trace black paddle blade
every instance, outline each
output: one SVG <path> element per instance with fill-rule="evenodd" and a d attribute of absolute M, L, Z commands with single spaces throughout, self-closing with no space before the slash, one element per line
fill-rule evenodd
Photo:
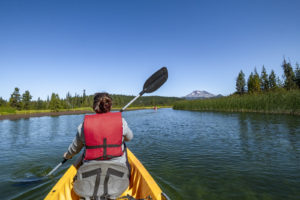
<path fill-rule="evenodd" d="M 158 89 L 159 88 L 165 83 L 168 78 L 168 71 L 166 67 L 162 67 L 161 69 L 155 72 L 152 76 L 148 78 L 146 82 L 144 83 L 143 90 L 140 94 L 141 95 L 145 93 L 151 93 Z"/>

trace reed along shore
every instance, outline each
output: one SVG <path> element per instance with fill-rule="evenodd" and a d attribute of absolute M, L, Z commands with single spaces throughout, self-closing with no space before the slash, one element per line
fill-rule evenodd
<path fill-rule="evenodd" d="M 261 93 L 248 94 L 240 95 L 232 95 L 224 97 L 218 98 L 205 99 L 193 100 L 187 100 L 179 101 L 174 104 L 173 109 L 180 110 L 206 111 L 214 111 L 237 112 L 251 112 L 266 113 L 283 114 L 300 115 L 300 90 L 294 90 L 290 91 L 282 90 L 272 91 Z"/>

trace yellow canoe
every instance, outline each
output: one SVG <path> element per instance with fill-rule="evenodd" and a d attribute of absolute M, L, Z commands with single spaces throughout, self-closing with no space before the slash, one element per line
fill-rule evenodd
<path fill-rule="evenodd" d="M 128 148 L 127 150 L 128 160 L 131 166 L 131 178 L 129 186 L 125 192 L 120 196 L 125 196 L 129 195 L 137 199 L 141 199 L 164 200 L 169 200 L 169 198 L 165 195 L 157 184 L 148 172 L 141 163 Z M 80 200 L 73 190 L 73 179 L 77 172 L 77 167 L 78 169 L 81 159 L 80 158 L 67 170 L 63 176 L 56 184 L 47 195 L 44 200 Z"/>

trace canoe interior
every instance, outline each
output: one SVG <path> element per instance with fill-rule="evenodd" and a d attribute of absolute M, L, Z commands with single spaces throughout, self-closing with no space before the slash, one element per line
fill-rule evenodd
<path fill-rule="evenodd" d="M 126 191 L 121 195 L 124 196 L 129 195 L 137 199 L 142 199 L 150 196 L 154 200 L 163 200 L 165 199 L 160 188 L 148 172 L 141 163 L 134 155 L 129 149 L 127 149 L 128 159 L 131 166 L 131 177 L 130 184 Z M 73 177 L 77 174 L 77 169 L 82 158 L 79 158 L 74 164 L 70 166 L 63 176 L 56 184 L 51 190 L 46 197 L 45 200 L 80 200 L 73 190 Z"/>

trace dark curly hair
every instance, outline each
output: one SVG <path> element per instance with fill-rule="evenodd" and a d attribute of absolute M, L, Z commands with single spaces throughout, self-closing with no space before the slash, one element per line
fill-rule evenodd
<path fill-rule="evenodd" d="M 110 112 L 112 104 L 112 99 L 109 95 L 108 93 L 97 93 L 94 95 L 94 99 L 93 108 L 96 113 L 105 113 Z"/>

